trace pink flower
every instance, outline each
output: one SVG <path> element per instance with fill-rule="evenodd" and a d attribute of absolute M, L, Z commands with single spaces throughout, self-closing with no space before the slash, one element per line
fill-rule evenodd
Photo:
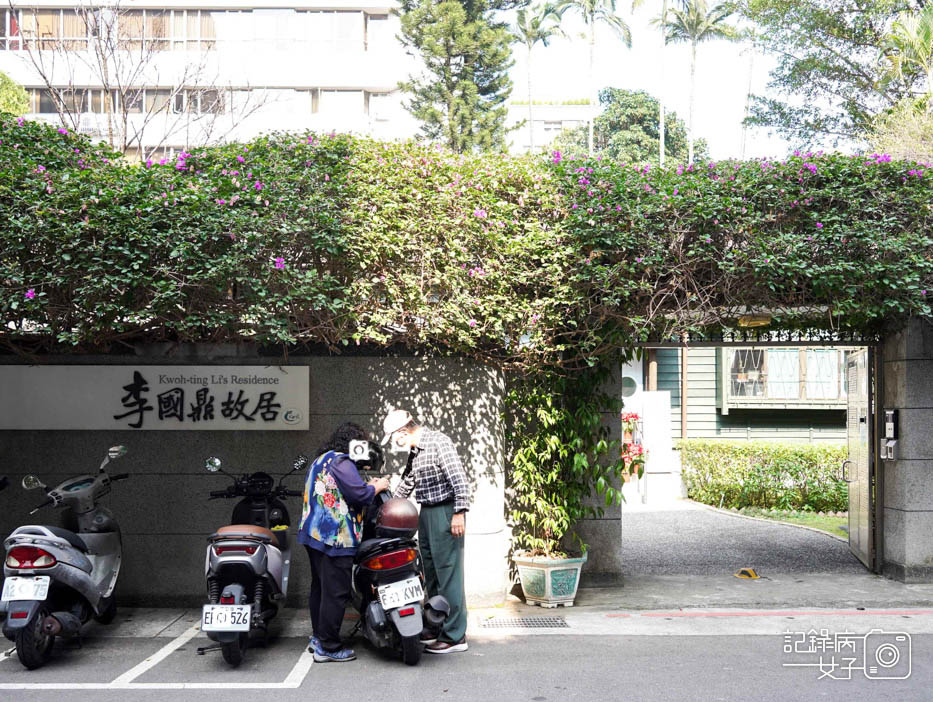
<path fill-rule="evenodd" d="M 237 155 L 236 158 L 237 161 L 241 163 L 245 162 L 245 160 L 243 156 L 239 155 Z"/>
<path fill-rule="evenodd" d="M 226 204 L 226 201 L 223 199 L 216 199 L 215 201 L 217 205 L 222 205 Z"/>
<path fill-rule="evenodd" d="M 817 222 L 816 224 L 816 228 L 821 229 L 823 228 L 823 224 L 821 222 Z"/>
<path fill-rule="evenodd" d="M 56 131 L 61 134 L 66 135 L 68 134 L 68 130 L 64 128 L 60 128 Z"/>
<path fill-rule="evenodd" d="M 283 257 L 276 257 L 274 260 L 274 267 L 277 269 L 285 269 L 285 261 Z"/>
<path fill-rule="evenodd" d="M 257 180 L 253 186 L 255 190 L 260 191 L 261 191 L 263 187 L 261 182 Z"/>
<path fill-rule="evenodd" d="M 554 164 L 559 164 L 562 158 L 561 153 L 560 151 L 554 151 L 552 155 L 552 160 Z"/>
<path fill-rule="evenodd" d="M 20 117 L 18 118 L 17 119 L 17 125 L 22 127 L 25 121 L 24 118 Z"/>
<path fill-rule="evenodd" d="M 34 288 L 31 288 L 26 291 L 25 296 L 26 299 L 34 299 L 36 295 L 35 290 Z"/>
<path fill-rule="evenodd" d="M 481 209 L 477 209 L 473 212 L 474 216 L 478 218 L 483 219 L 487 218 L 487 212 L 483 209 L 479 208 Z"/>
<path fill-rule="evenodd" d="M 471 328 L 475 327 L 477 325 L 477 321 L 474 319 L 470 319 L 468 323 Z"/>

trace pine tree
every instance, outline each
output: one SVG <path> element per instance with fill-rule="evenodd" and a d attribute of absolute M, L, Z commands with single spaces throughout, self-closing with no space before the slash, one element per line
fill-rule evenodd
<path fill-rule="evenodd" d="M 513 87 L 507 73 L 512 64 L 510 44 L 512 39 L 506 24 L 494 21 L 489 5 L 475 0 L 471 2 L 419 0 L 406 4 L 401 15 L 402 42 L 423 60 L 424 72 L 400 84 L 400 88 L 412 96 L 406 108 L 422 122 L 423 136 L 443 143 L 456 152 L 483 150 L 502 150 L 505 146 L 507 100 Z"/>

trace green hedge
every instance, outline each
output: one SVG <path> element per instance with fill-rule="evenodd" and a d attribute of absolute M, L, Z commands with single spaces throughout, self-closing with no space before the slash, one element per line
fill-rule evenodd
<path fill-rule="evenodd" d="M 846 483 L 836 478 L 840 465 L 847 456 L 847 447 L 838 445 L 793 444 L 770 442 L 735 442 L 708 440 L 687 440 L 680 443 L 684 478 L 690 498 L 711 505 L 732 508 L 752 507 L 822 511 L 844 511 L 848 508 Z"/>
<path fill-rule="evenodd" d="M 382 143 L 340 135 L 275 133 L 244 143 L 197 149 L 165 162 L 135 165 L 67 130 L 0 115 L 0 344 L 29 352 L 102 350 L 135 342 L 250 341 L 270 345 L 304 344 L 394 346 L 459 353 L 526 371 L 559 366 L 572 371 L 617 359 L 645 338 L 721 330 L 746 308 L 774 310 L 774 329 L 817 328 L 874 333 L 911 315 L 931 316 L 933 277 L 933 180 L 916 165 L 869 157 L 803 154 L 780 161 L 719 162 L 658 170 L 555 153 L 547 157 L 454 154 L 441 148 L 415 143 Z"/>

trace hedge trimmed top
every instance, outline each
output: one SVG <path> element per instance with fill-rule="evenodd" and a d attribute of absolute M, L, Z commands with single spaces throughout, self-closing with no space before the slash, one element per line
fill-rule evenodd
<path fill-rule="evenodd" d="M 250 142 L 200 149 L 165 162 L 132 165 L 67 130 L 0 116 L 0 340 L 19 349 L 103 349 L 118 341 L 228 341 L 248 339 L 263 343 L 394 344 L 463 353 L 505 364 L 583 366 L 647 338 L 732 325 L 742 309 L 771 310 L 780 328 L 827 328 L 873 332 L 915 314 L 929 316 L 933 282 L 933 189 L 925 165 L 894 162 L 883 156 L 796 155 L 783 162 L 725 162 L 661 170 L 553 153 L 547 157 L 461 156 L 428 145 L 380 143 L 344 135 L 272 134 Z"/>

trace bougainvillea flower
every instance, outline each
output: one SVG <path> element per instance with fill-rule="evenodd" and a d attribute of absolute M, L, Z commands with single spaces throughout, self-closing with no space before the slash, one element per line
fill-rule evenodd
<path fill-rule="evenodd" d="M 28 299 L 34 299 L 36 294 L 34 288 L 29 288 L 25 293 L 25 298 Z"/>
<path fill-rule="evenodd" d="M 276 257 L 274 260 L 274 267 L 277 269 L 284 269 L 285 265 L 285 261 L 283 257 Z"/>

